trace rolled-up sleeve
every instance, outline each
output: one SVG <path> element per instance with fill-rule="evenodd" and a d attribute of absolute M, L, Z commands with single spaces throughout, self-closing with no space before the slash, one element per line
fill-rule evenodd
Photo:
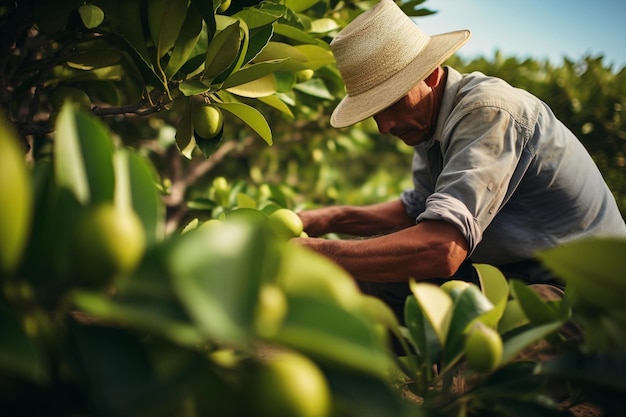
<path fill-rule="evenodd" d="M 434 192 L 427 197 L 423 212 L 416 217 L 418 221 L 429 219 L 446 221 L 456 226 L 467 239 L 470 255 L 481 240 L 484 231 L 491 222 L 516 185 L 511 186 L 511 180 L 514 176 L 528 136 L 527 130 L 519 125 L 507 110 L 495 106 L 479 105 L 474 108 L 458 113 L 458 120 L 453 120 L 439 142 L 433 146 L 439 146 L 442 160 L 440 171 L 436 176 Z"/>

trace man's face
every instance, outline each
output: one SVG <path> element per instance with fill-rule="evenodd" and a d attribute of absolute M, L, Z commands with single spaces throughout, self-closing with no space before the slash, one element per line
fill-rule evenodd
<path fill-rule="evenodd" d="M 434 130 L 436 120 L 435 113 L 435 98 L 432 89 L 423 81 L 419 83 L 397 102 L 373 116 L 377 124 L 381 134 L 391 134 L 399 138 L 409 146 L 414 146 L 427 140 L 431 137 Z"/>

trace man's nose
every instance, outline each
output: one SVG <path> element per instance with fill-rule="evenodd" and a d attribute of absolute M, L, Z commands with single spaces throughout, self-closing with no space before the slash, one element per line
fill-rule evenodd
<path fill-rule="evenodd" d="M 391 118 L 387 117 L 385 117 L 384 113 L 380 113 L 373 116 L 377 124 L 379 132 L 382 134 L 388 134 L 391 130 L 393 128 L 394 124 Z"/>

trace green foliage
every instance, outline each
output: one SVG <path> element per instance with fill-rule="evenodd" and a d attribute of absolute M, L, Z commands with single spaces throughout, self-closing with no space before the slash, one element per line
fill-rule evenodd
<path fill-rule="evenodd" d="M 557 379 L 571 385 L 570 404 L 590 400 L 603 407 L 608 415 L 623 415 L 624 379 L 626 314 L 619 301 L 624 298 L 622 241 L 580 241 L 540 255 L 545 264 L 568 283 L 564 301 L 544 302 L 526 284 L 507 280 L 495 267 L 477 265 L 482 285 L 446 289 L 413 282 L 405 308 L 405 327 L 380 300 L 362 295 L 351 276 L 327 259 L 292 244 L 272 231 L 267 219 L 275 210 L 336 203 L 362 204 L 393 198 L 410 183 L 411 148 L 380 136 L 372 119 L 338 132 L 327 125 L 330 111 L 345 92 L 327 44 L 337 31 L 373 3 L 368 1 L 185 1 L 181 0 L 57 1 L 5 1 L 0 8 L 0 23 L 5 30 L 0 66 L 6 86 L 0 104 L 9 123 L 0 122 L 2 245 L 0 276 L 0 409 L 19 409 L 22 415 L 255 415 L 241 400 L 254 388 L 253 373 L 269 352 L 295 349 L 321 367 L 332 391 L 333 416 L 563 415 L 563 406 L 545 386 Z M 545 100 L 591 151 L 624 212 L 626 197 L 624 166 L 624 70 L 614 71 L 590 56 L 578 63 L 565 61 L 562 66 L 498 56 L 493 60 L 449 61 L 461 70 L 482 70 L 530 91 Z M 141 222 L 146 241 L 138 264 L 126 271 L 111 270 L 98 286 L 92 281 L 98 274 L 76 240 L 78 223 L 102 203 L 132 211 Z M 502 357 L 492 370 L 480 372 L 465 367 L 467 331 L 483 325 L 503 340 Z M 225 116 L 223 130 L 209 141 L 196 141 L 191 114 L 193 106 L 215 104 Z M 414 17 L 429 14 L 422 1 L 400 1 L 403 10 Z M 564 339 L 563 330 L 572 323 L 583 328 L 584 341 Z M 526 355 L 540 347 L 554 354 L 548 361 Z M 27 164 L 11 144 L 25 143 Z M 459 376 L 467 382 L 466 392 L 453 389 Z M 402 357 L 391 352 L 392 339 L 401 347 Z"/>

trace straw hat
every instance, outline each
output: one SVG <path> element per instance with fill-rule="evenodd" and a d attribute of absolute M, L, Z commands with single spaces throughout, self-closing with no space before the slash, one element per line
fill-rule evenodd
<path fill-rule="evenodd" d="M 467 30 L 456 31 L 428 37 L 392 0 L 381 0 L 378 5 L 358 16 L 337 35 L 330 45 L 346 88 L 347 94 L 332 113 L 330 122 L 333 127 L 345 127 L 363 120 L 390 106 L 404 96 L 411 88 L 424 79 L 464 44 L 468 41 L 471 32 Z"/>

